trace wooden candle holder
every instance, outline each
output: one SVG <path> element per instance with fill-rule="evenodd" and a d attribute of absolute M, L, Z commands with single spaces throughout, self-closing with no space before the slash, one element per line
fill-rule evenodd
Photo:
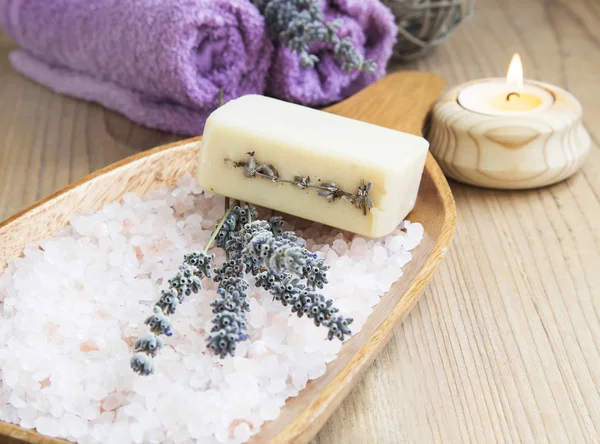
<path fill-rule="evenodd" d="M 516 116 L 492 116 L 473 112 L 460 105 L 458 98 L 460 91 L 474 82 L 456 87 L 449 91 L 434 105 L 427 134 L 431 151 L 446 175 L 458 181 L 477 186 L 501 189 L 523 189 L 540 187 L 556 183 L 569 177 L 581 167 L 590 150 L 591 139 L 582 122 L 582 107 L 573 95 L 559 88 L 540 82 L 529 82 L 551 92 L 554 96 L 555 102 L 549 109 Z"/>

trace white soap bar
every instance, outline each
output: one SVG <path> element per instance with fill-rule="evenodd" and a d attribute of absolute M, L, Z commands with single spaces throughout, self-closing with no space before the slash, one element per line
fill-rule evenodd
<path fill-rule="evenodd" d="M 229 102 L 211 114 L 205 126 L 197 173 L 197 182 L 205 190 L 370 237 L 379 237 L 391 233 L 414 207 L 429 145 L 424 138 L 404 133 L 259 95 L 249 95 Z"/>

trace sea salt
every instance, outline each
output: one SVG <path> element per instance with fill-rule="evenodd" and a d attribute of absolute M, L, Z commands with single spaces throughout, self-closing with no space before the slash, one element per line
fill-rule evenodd
<path fill-rule="evenodd" d="M 209 303 L 217 297 L 215 282 L 205 280 L 205 290 L 187 298 L 172 318 L 174 333 L 155 359 L 156 373 L 148 378 L 135 375 L 128 366 L 134 340 L 148 330 L 143 323 L 166 280 L 175 274 L 185 253 L 203 248 L 223 211 L 223 198 L 202 192 L 190 175 L 184 175 L 173 189 L 162 188 L 142 197 L 129 193 L 97 212 L 73 216 L 68 226 L 54 237 L 26 248 L 23 257 L 12 260 L 0 278 L 0 419 L 38 430 L 45 435 L 86 443 L 244 443 L 259 432 L 263 423 L 277 418 L 288 397 L 297 395 L 310 380 L 322 376 L 341 348 L 340 341 L 327 341 L 325 328 L 315 328 L 311 319 L 298 318 L 261 289 L 253 287 L 250 303 L 248 341 L 239 344 L 235 358 L 220 359 L 207 352 L 205 341 L 213 316 Z M 286 228 L 306 237 L 306 247 L 324 257 L 330 266 L 329 283 L 323 291 L 347 317 L 353 317 L 352 331 L 357 333 L 381 297 L 400 276 L 424 234 L 422 225 L 406 221 L 386 238 L 371 240 L 291 217 L 286 219 Z M 217 265 L 225 259 L 222 251 L 215 250 Z"/>

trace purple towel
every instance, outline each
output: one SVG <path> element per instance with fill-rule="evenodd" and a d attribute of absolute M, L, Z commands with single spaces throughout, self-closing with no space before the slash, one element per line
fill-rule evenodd
<path fill-rule="evenodd" d="M 317 44 L 310 50 L 321 59 L 314 69 L 302 69 L 298 55 L 281 45 L 276 49 L 274 61 L 271 68 L 267 90 L 269 94 L 288 101 L 313 106 L 327 105 L 344 99 L 372 83 L 384 75 L 396 40 L 397 30 L 394 17 L 390 10 L 378 0 L 321 0 L 327 20 L 342 18 L 342 25 L 338 33 L 341 38 L 349 36 L 361 54 L 377 63 L 377 71 L 371 74 L 356 72 L 348 74 L 341 69 L 339 62 L 333 58 L 332 45 Z"/>
<path fill-rule="evenodd" d="M 11 62 L 17 71 L 57 92 L 96 102 L 121 113 L 140 124 L 172 132 L 189 135 L 202 134 L 206 117 L 218 106 L 219 89 L 223 88 L 225 101 L 247 94 L 264 92 L 266 79 L 272 55 L 272 45 L 266 33 L 262 15 L 246 0 L 0 0 L 0 26 L 22 47 L 10 55 Z"/>

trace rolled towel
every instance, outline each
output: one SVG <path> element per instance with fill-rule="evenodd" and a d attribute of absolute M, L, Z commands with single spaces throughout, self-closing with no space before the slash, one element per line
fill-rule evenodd
<path fill-rule="evenodd" d="M 10 54 L 11 63 L 17 71 L 57 92 L 102 104 L 145 126 L 187 135 L 201 134 L 207 117 L 219 105 L 219 92 L 222 88 L 225 102 L 246 94 L 263 93 L 273 50 L 271 41 L 265 30 L 263 17 L 248 0 L 183 0 L 179 1 L 147 0 L 0 0 L 0 25 L 22 47 Z"/>
<path fill-rule="evenodd" d="M 268 94 L 285 100 L 311 106 L 327 105 L 344 99 L 372 83 L 384 75 L 396 41 L 397 29 L 394 16 L 389 9 L 378 0 L 319 0 L 327 22 L 338 19 L 342 22 L 337 34 L 340 38 L 349 37 L 359 54 L 376 63 L 376 69 L 372 73 L 356 71 L 346 72 L 339 61 L 334 56 L 334 44 L 317 43 L 311 46 L 309 52 L 318 56 L 319 62 L 310 68 L 303 68 L 301 59 L 297 53 L 289 49 L 282 42 L 276 45 L 274 60 L 270 72 L 267 88 Z M 260 0 L 261 4 L 269 3 L 269 0 Z"/>

